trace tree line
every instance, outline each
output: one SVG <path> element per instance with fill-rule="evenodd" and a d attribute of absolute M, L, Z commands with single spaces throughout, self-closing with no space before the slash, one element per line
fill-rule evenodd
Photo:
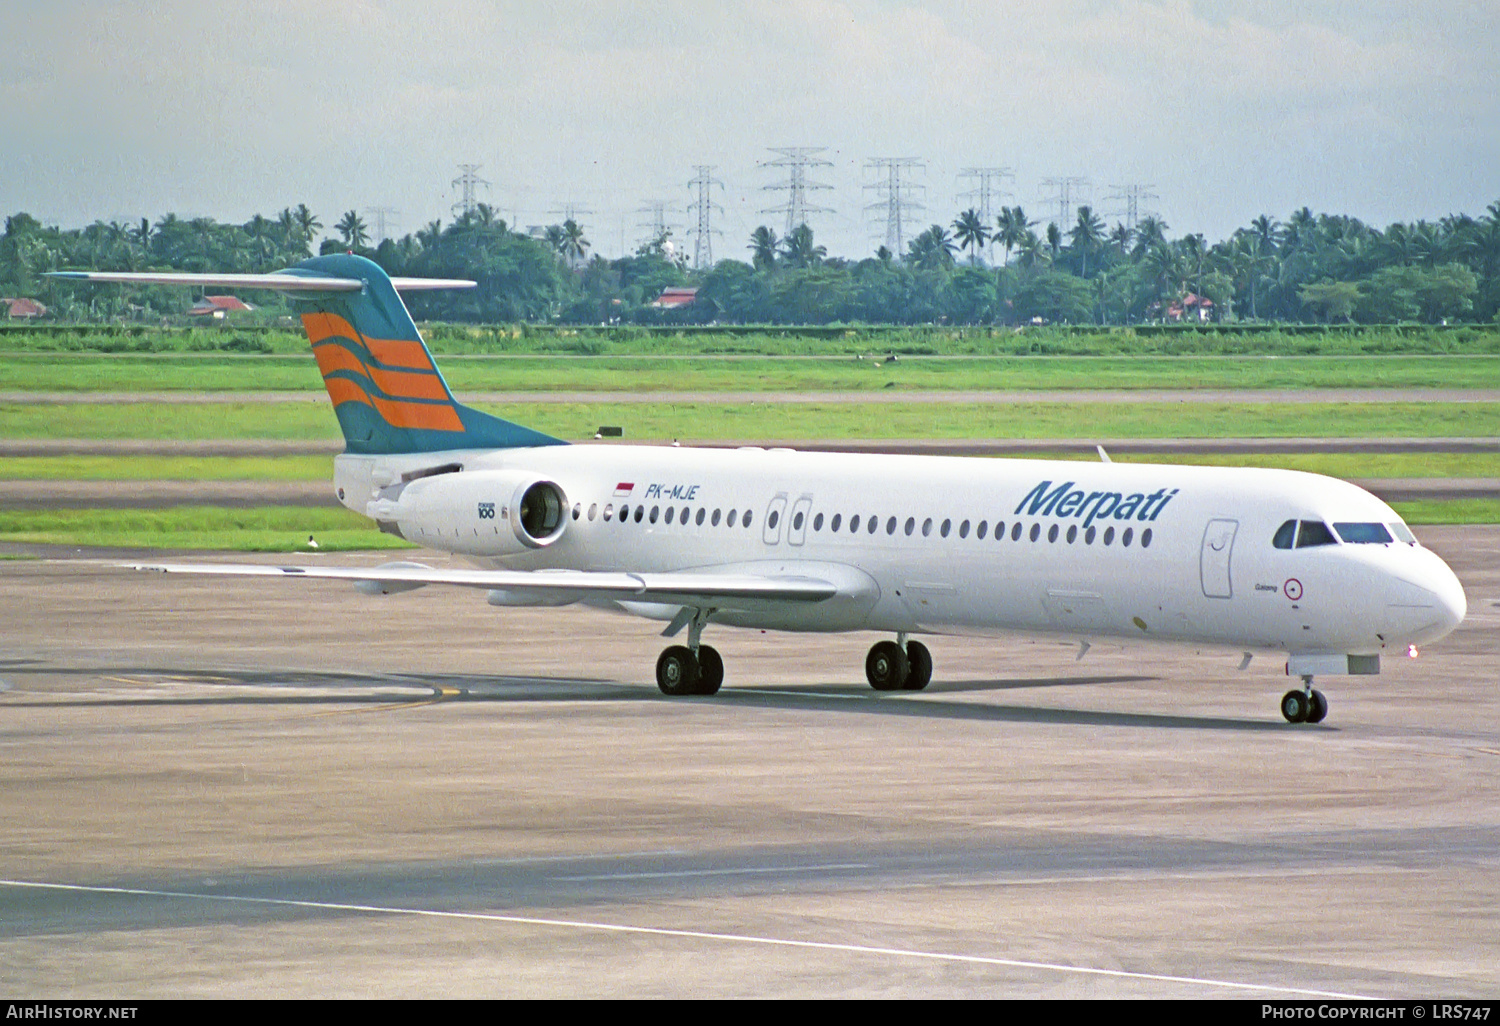
<path fill-rule="evenodd" d="M 1297 210 L 1283 221 L 1264 214 L 1215 244 L 1196 233 L 1173 238 L 1159 217 L 1110 227 L 1086 205 L 1068 228 L 1031 219 L 1020 206 L 1004 207 L 991 224 L 972 209 L 920 232 L 899 255 L 883 247 L 864 260 L 830 257 L 806 224 L 781 237 L 762 225 L 746 240 L 745 259 L 725 259 L 706 270 L 690 271 L 667 233 L 617 260 L 595 256 L 582 227 L 572 220 L 548 227 L 540 237 L 514 231 L 488 205 L 375 246 L 359 213 L 346 211 L 319 246 L 320 252 L 361 252 L 395 275 L 473 278 L 480 287 L 465 292 L 412 294 L 413 314 L 422 319 L 480 322 L 870 324 L 1022 325 L 1040 323 L 1119 325 L 1180 320 L 1375 323 L 1495 322 L 1500 314 L 1500 207 L 1498 200 L 1480 218 L 1464 214 L 1377 229 L 1353 217 Z M 161 288 L 82 289 L 41 277 L 48 270 L 66 269 L 266 272 L 307 258 L 324 226 L 318 217 L 303 204 L 238 224 L 169 215 L 132 224 L 96 222 L 81 229 L 47 227 L 25 212 L 8 216 L 0 243 L 0 295 L 37 297 L 65 320 L 111 320 L 181 312 L 182 294 Z M 696 302 L 672 310 L 651 305 L 665 287 L 697 286 Z"/>

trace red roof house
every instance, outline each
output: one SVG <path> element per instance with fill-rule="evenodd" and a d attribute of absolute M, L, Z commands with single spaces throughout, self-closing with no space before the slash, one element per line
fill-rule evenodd
<path fill-rule="evenodd" d="M 650 304 L 653 308 L 674 309 L 690 305 L 695 301 L 697 288 L 693 287 L 669 287 L 664 289 L 660 296 Z"/>
<path fill-rule="evenodd" d="M 247 311 L 254 308 L 233 296 L 205 296 L 194 304 L 188 312 L 189 316 L 206 316 L 221 319 L 229 312 Z"/>
<path fill-rule="evenodd" d="M 42 304 L 32 299 L 26 298 L 0 298 L 0 303 L 5 305 L 8 317 L 12 319 L 30 319 L 47 315 L 47 308 Z"/>

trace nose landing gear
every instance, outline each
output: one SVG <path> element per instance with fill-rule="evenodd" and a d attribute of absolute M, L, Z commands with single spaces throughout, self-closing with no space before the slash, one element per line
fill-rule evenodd
<path fill-rule="evenodd" d="M 1313 676 L 1303 675 L 1303 690 L 1289 690 L 1281 700 L 1280 708 L 1285 719 L 1292 723 L 1319 723 L 1327 716 L 1328 706 L 1325 696 L 1320 692 L 1312 688 Z"/>

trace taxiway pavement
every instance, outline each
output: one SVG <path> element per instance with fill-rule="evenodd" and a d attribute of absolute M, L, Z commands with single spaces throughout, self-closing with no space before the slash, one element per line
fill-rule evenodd
<path fill-rule="evenodd" d="M 1388 657 L 1382 677 L 1328 679 L 1329 721 L 1314 727 L 1283 723 L 1275 703 L 1289 682 L 1266 656 L 1237 672 L 1238 653 L 1096 645 L 1081 663 L 1064 642 L 934 638 L 935 681 L 924 694 L 875 694 L 861 679 L 869 635 L 821 637 L 721 630 L 727 684 L 716 698 L 664 699 L 651 682 L 660 625 L 584 610 L 494 610 L 469 591 L 430 589 L 376 601 L 331 582 L 224 581 L 127 573 L 104 559 L 0 559 L 0 974 L 13 996 L 111 998 L 197 996 L 1217 996 L 1307 1000 L 1328 993 L 1383 997 L 1496 997 L 1500 988 L 1500 712 L 1500 528 L 1427 528 L 1419 532 L 1465 580 L 1471 611 L 1463 628 L 1416 659 Z"/>

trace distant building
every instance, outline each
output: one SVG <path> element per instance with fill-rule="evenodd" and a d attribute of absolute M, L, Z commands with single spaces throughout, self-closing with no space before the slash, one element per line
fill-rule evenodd
<path fill-rule="evenodd" d="M 1208 298 L 1189 293 L 1181 300 L 1180 304 L 1174 304 L 1168 307 L 1167 314 L 1170 319 L 1177 321 L 1195 318 L 1201 322 L 1207 322 L 1212 318 L 1214 305 Z"/>
<path fill-rule="evenodd" d="M 669 287 L 664 289 L 660 296 L 649 305 L 654 308 L 667 309 L 675 309 L 688 306 L 695 302 L 697 290 L 695 287 Z"/>
<path fill-rule="evenodd" d="M 0 303 L 6 307 L 8 319 L 31 319 L 45 316 L 48 310 L 43 304 L 28 298 L 0 298 Z"/>
<path fill-rule="evenodd" d="M 254 308 L 235 297 L 231 296 L 204 296 L 193 305 L 187 313 L 191 316 L 203 316 L 221 319 L 231 312 L 249 311 Z"/>

